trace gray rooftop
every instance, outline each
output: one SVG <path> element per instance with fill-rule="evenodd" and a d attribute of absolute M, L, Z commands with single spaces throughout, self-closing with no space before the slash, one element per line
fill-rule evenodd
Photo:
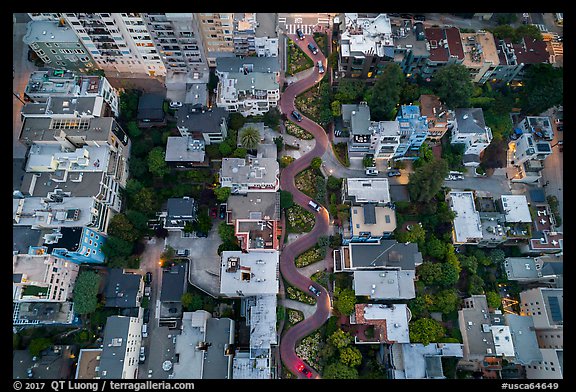
<path fill-rule="evenodd" d="M 354 271 L 353 287 L 356 295 L 363 296 L 368 296 L 372 299 L 410 299 L 415 298 L 415 288 L 414 283 L 415 275 L 415 271 L 411 270 L 409 271 Z"/>
<path fill-rule="evenodd" d="M 227 379 L 231 378 L 232 364 L 232 353 L 226 356 L 226 348 L 234 343 L 234 323 L 231 319 L 227 318 L 218 319 L 214 318 L 209 318 L 206 322 L 206 342 L 210 344 L 205 355 L 202 378 L 205 379 Z"/>
<path fill-rule="evenodd" d="M 453 357 L 460 358 L 463 356 L 462 345 L 457 343 L 431 343 L 425 346 L 420 343 L 396 343 L 390 348 L 394 355 L 395 362 L 400 360 L 400 363 L 395 364 L 396 369 L 395 374 L 395 378 L 414 379 L 439 378 L 445 378 L 442 367 L 441 357 Z"/>
<path fill-rule="evenodd" d="M 455 120 L 457 124 L 458 133 L 485 133 L 485 122 L 482 109 L 480 108 L 460 108 L 455 110 Z"/>
<path fill-rule="evenodd" d="M 368 202 L 381 203 L 387 203 L 391 202 L 388 178 L 346 178 L 347 197 L 357 203 L 364 203 Z"/>
<path fill-rule="evenodd" d="M 419 22 L 415 22 L 413 26 L 410 20 L 399 21 L 400 25 L 392 24 L 392 33 L 394 36 L 394 45 L 397 51 L 400 49 L 409 49 L 412 53 L 414 57 L 428 57 L 430 53 L 426 46 L 426 43 L 423 24 Z"/>
<path fill-rule="evenodd" d="M 104 330 L 103 347 L 100 360 L 100 377 L 103 379 L 121 379 L 123 370 L 123 362 L 127 348 L 128 333 L 130 326 L 130 317 L 120 316 L 111 316 L 107 318 Z"/>
<path fill-rule="evenodd" d="M 40 354 L 34 362 L 29 350 L 13 350 L 12 359 L 13 379 L 28 379 L 27 374 L 27 369 L 32 368 L 33 375 L 32 379 L 65 379 L 70 378 L 73 362 L 69 357 L 75 346 L 53 346 L 45 350 Z M 54 350 L 58 347 L 58 351 Z"/>
<path fill-rule="evenodd" d="M 193 198 L 187 197 L 181 198 L 169 198 L 167 201 L 167 219 L 186 218 L 192 219 L 191 218 L 195 217 L 195 202 Z"/>
<path fill-rule="evenodd" d="M 52 179 L 56 173 L 26 173 L 23 178 L 22 184 L 20 189 L 24 194 L 29 193 L 33 184 L 33 191 L 29 194 L 33 197 L 46 197 L 49 192 L 53 192 L 57 188 L 66 193 L 70 192 L 70 197 L 86 197 L 95 196 L 99 193 L 100 183 L 104 175 L 104 172 L 85 172 L 82 174 L 81 181 L 73 181 L 80 178 L 77 173 L 70 173 L 66 182 L 57 182 Z"/>
<path fill-rule="evenodd" d="M 536 269 L 536 260 L 531 257 L 507 257 L 504 262 L 504 267 L 507 276 L 509 280 L 530 279 L 537 279 L 539 270 Z"/>
<path fill-rule="evenodd" d="M 162 121 L 165 117 L 163 108 L 164 98 L 162 95 L 149 93 L 151 94 L 144 94 L 139 98 L 137 119 L 140 120 L 146 119 L 158 121 Z"/>
<path fill-rule="evenodd" d="M 178 127 L 183 127 L 187 128 L 189 132 L 208 133 L 221 133 L 221 125 L 224 118 L 227 122 L 230 114 L 225 108 L 215 107 L 209 110 L 198 105 L 193 105 L 185 104 L 176 112 L 177 123 Z"/>
<path fill-rule="evenodd" d="M 182 330 L 181 334 L 177 335 L 176 342 L 175 351 L 179 356 L 179 361 L 173 365 L 173 373 L 175 378 L 180 379 L 202 379 L 202 369 L 204 358 L 204 351 L 198 349 L 197 346 L 200 342 L 205 342 L 205 322 L 207 318 L 211 317 L 210 313 L 203 310 L 193 312 L 184 312 L 182 319 Z"/>
<path fill-rule="evenodd" d="M 184 136 L 182 137 L 168 137 L 167 142 L 165 160 L 167 162 L 204 162 L 205 158 L 205 144 L 204 140 L 193 139 L 191 136 Z"/>
<path fill-rule="evenodd" d="M 252 192 L 244 195 L 232 195 L 228 198 L 227 205 L 228 211 L 231 211 L 232 222 L 238 219 L 263 220 L 276 220 L 280 219 L 279 204 L 280 192 Z"/>
<path fill-rule="evenodd" d="M 355 135 L 370 135 L 373 133 L 370 129 L 370 110 L 368 105 L 364 104 L 359 104 L 356 109 L 353 109 L 350 113 L 350 125 L 351 133 Z"/>
<path fill-rule="evenodd" d="M 380 243 L 349 243 L 351 263 L 352 268 L 399 268 L 403 270 L 413 270 L 422 263 L 422 254 L 418 251 L 418 247 L 416 243 L 399 243 L 394 240 L 381 240 Z"/>
<path fill-rule="evenodd" d="M 32 229 L 31 227 L 23 226 L 13 226 L 12 231 L 13 248 L 13 252 L 17 252 L 19 254 L 28 253 L 28 246 L 37 246 L 41 245 L 42 241 L 42 231 L 37 229 Z"/>
<path fill-rule="evenodd" d="M 514 345 L 515 355 L 515 360 L 522 365 L 527 365 L 533 362 L 542 360 L 542 356 L 534 329 L 534 322 L 532 317 L 528 316 L 522 316 L 515 314 L 505 314 L 504 316 L 506 323 L 510 328 L 511 333 Z"/>
<path fill-rule="evenodd" d="M 28 45 L 32 43 L 39 42 L 60 43 L 69 42 L 74 43 L 80 41 L 74 31 L 67 26 L 58 27 L 59 22 L 55 21 L 31 21 L 27 23 L 27 30 L 25 35 L 23 38 L 23 42 Z"/>
<path fill-rule="evenodd" d="M 272 158 L 259 158 L 251 160 L 251 162 L 247 164 L 245 159 L 241 158 L 223 158 L 222 161 L 221 172 L 223 177 L 231 178 L 231 183 L 244 184 L 272 184 L 276 182 L 276 177 L 279 170 L 279 165 L 277 160 Z"/>
<path fill-rule="evenodd" d="M 47 102 L 42 103 L 30 102 L 23 106 L 22 113 L 25 115 L 65 115 L 69 116 L 74 115 L 77 117 L 81 114 L 84 116 L 99 116 L 102 112 L 104 102 L 102 97 L 94 96 L 81 97 L 69 96 L 56 96 L 48 98 Z"/>
<path fill-rule="evenodd" d="M 230 72 L 228 76 L 229 79 L 235 79 L 236 81 L 235 87 L 237 91 L 250 91 L 254 89 L 257 90 L 279 90 L 279 83 L 277 82 L 275 74 L 271 73 L 265 73 L 257 72 L 245 74 L 236 72 L 237 73 Z"/>
<path fill-rule="evenodd" d="M 272 73 L 279 72 L 280 66 L 278 58 L 274 57 L 248 57 L 244 58 L 234 57 L 221 57 L 216 59 L 217 67 L 217 71 L 219 72 L 238 73 L 243 72 L 245 65 L 251 72 L 266 73 L 270 72 Z"/>
<path fill-rule="evenodd" d="M 472 298 L 474 305 L 473 307 L 466 307 L 459 311 L 459 320 L 463 321 L 460 325 L 462 336 L 467 335 L 463 342 L 467 342 L 468 350 L 469 355 L 473 358 L 478 357 L 483 357 L 489 354 L 496 354 L 492 332 L 490 328 L 491 322 L 489 315 L 489 309 L 485 295 L 473 295 Z M 462 330 L 462 324 L 466 330 Z"/>
<path fill-rule="evenodd" d="M 139 306 L 137 299 L 140 288 L 141 280 L 141 274 L 125 273 L 121 268 L 111 268 L 109 272 L 106 283 L 105 292 L 106 307 L 110 307 L 127 308 Z"/>
<path fill-rule="evenodd" d="M 369 203 L 367 203 L 363 205 L 364 215 L 364 223 L 367 224 L 376 224 L 375 204 Z"/>
<path fill-rule="evenodd" d="M 160 301 L 165 302 L 180 302 L 182 296 L 186 290 L 187 281 L 186 276 L 186 263 L 180 263 L 168 269 L 163 269 L 162 274 L 162 288 L 160 297 Z"/>

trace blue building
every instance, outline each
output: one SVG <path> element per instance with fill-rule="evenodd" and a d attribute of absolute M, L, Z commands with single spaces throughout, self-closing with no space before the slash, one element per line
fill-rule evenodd
<path fill-rule="evenodd" d="M 84 263 L 103 264 L 106 259 L 102 251 L 102 247 L 106 239 L 106 237 L 100 233 L 87 227 L 80 227 L 72 228 L 62 227 L 48 234 L 43 237 L 45 243 L 40 247 L 29 247 L 29 254 L 39 254 L 48 253 L 60 258 L 79 264 Z"/>
<path fill-rule="evenodd" d="M 418 154 L 410 154 L 411 151 L 418 151 L 428 135 L 427 117 L 421 115 L 419 106 L 411 105 L 402 105 L 399 113 L 396 118 L 399 124 L 400 134 L 400 143 L 393 158 L 396 159 L 410 159 L 414 160 L 418 159 Z"/>

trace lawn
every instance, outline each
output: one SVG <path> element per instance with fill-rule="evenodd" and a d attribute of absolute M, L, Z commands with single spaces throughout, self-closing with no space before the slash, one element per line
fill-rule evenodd
<path fill-rule="evenodd" d="M 350 166 L 350 163 L 348 155 L 348 148 L 346 143 L 336 143 L 338 144 L 333 144 L 333 148 L 335 155 L 342 165 L 348 167 Z"/>
<path fill-rule="evenodd" d="M 305 140 L 310 140 L 314 138 L 313 135 L 299 126 L 295 124 L 290 121 L 286 121 L 285 124 L 286 131 L 289 135 Z"/>
<path fill-rule="evenodd" d="M 315 219 L 313 214 L 300 206 L 295 204 L 287 210 L 287 233 L 298 233 L 309 232 L 313 227 L 315 223 Z"/>
<path fill-rule="evenodd" d="M 314 66 L 313 60 L 304 53 L 293 40 L 288 39 L 287 50 L 287 61 L 288 65 L 287 69 L 286 74 L 293 75 Z"/>

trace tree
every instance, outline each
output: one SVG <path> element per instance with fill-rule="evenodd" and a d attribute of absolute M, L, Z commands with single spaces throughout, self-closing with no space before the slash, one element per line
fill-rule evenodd
<path fill-rule="evenodd" d="M 501 298 L 500 296 L 497 292 L 493 291 L 489 291 L 487 292 L 486 293 L 486 297 L 489 308 L 495 309 L 499 309 L 501 305 Z"/>
<path fill-rule="evenodd" d="M 126 258 L 132 254 L 134 247 L 134 243 L 126 241 L 114 236 L 109 235 L 108 237 L 102 246 L 102 251 L 106 258 L 110 266 L 124 267 L 125 262 Z"/>
<path fill-rule="evenodd" d="M 448 262 L 444 262 L 446 263 L 442 263 L 441 273 L 441 277 L 437 284 L 443 287 L 449 287 L 454 285 L 458 282 L 459 278 L 460 270 L 459 266 Z"/>
<path fill-rule="evenodd" d="M 419 99 L 420 95 L 420 90 L 419 86 L 415 83 L 405 82 L 401 91 L 400 98 L 400 104 L 411 104 Z"/>
<path fill-rule="evenodd" d="M 340 117 L 342 113 L 341 112 L 341 102 L 337 100 L 336 100 L 331 103 L 331 109 L 333 118 L 334 117 Z"/>
<path fill-rule="evenodd" d="M 437 321 L 433 319 L 429 318 L 421 318 L 414 321 L 410 322 L 409 333 L 410 338 L 410 342 L 414 343 L 416 342 L 421 343 L 425 346 L 432 342 L 436 342 L 444 336 L 445 332 L 445 328 Z"/>
<path fill-rule="evenodd" d="M 476 274 L 478 266 L 478 262 L 475 256 L 459 255 L 459 258 L 462 269 L 463 268 L 470 272 L 472 274 Z"/>
<path fill-rule="evenodd" d="M 436 71 L 433 77 L 433 81 L 438 97 L 445 103 L 447 107 L 451 109 L 468 107 L 470 98 L 474 90 L 473 84 L 471 80 L 469 71 L 464 65 L 458 64 L 451 64 L 443 67 Z"/>
<path fill-rule="evenodd" d="M 484 287 L 483 289 L 484 281 L 479 275 L 473 274 L 468 277 L 468 284 L 467 291 L 469 295 L 480 295 L 484 293 Z"/>
<path fill-rule="evenodd" d="M 277 107 L 273 107 L 263 114 L 263 121 L 265 125 L 275 130 L 278 130 L 281 118 L 281 114 L 278 108 Z"/>
<path fill-rule="evenodd" d="M 129 210 L 125 213 L 127 218 L 136 230 L 140 233 L 146 232 L 148 230 L 147 225 L 148 219 L 146 215 L 138 211 L 134 210 Z"/>
<path fill-rule="evenodd" d="M 273 142 L 275 143 L 277 148 L 277 152 L 279 152 L 283 149 L 284 145 L 284 140 L 282 136 L 278 136 L 273 138 Z"/>
<path fill-rule="evenodd" d="M 139 138 L 141 136 L 142 132 L 138 125 L 136 121 L 129 121 L 126 126 L 126 129 L 129 136 L 132 140 Z"/>
<path fill-rule="evenodd" d="M 504 251 L 501 249 L 492 249 L 489 254 L 489 258 L 492 264 L 498 266 L 498 265 L 502 265 L 505 260 L 506 256 Z"/>
<path fill-rule="evenodd" d="M 235 149 L 232 155 L 232 157 L 237 158 L 246 158 L 248 151 L 247 152 L 246 148 L 240 147 Z"/>
<path fill-rule="evenodd" d="M 202 296 L 198 294 L 187 292 L 182 295 L 181 299 L 182 305 L 187 311 L 193 312 L 199 310 L 203 309 L 203 303 Z"/>
<path fill-rule="evenodd" d="M 322 164 L 322 158 L 318 157 L 314 157 L 316 158 L 313 158 L 310 164 L 310 167 L 315 170 L 319 170 Z"/>
<path fill-rule="evenodd" d="M 225 141 L 218 144 L 218 148 L 220 153 L 223 157 L 229 157 L 232 153 L 234 150 L 234 148 L 230 146 L 230 144 Z"/>
<path fill-rule="evenodd" d="M 220 186 L 214 189 L 214 193 L 219 203 L 223 203 L 227 201 L 229 196 L 231 192 L 231 188 L 229 187 L 222 187 Z"/>
<path fill-rule="evenodd" d="M 365 156 L 363 158 L 363 167 L 366 168 L 370 167 L 374 167 L 374 158 L 372 154 L 365 154 Z"/>
<path fill-rule="evenodd" d="M 440 281 L 442 273 L 442 263 L 423 262 L 420 266 L 417 267 L 417 271 L 420 278 L 427 286 L 431 286 L 435 285 Z"/>
<path fill-rule="evenodd" d="M 165 155 L 164 150 L 160 147 L 154 147 L 148 155 L 148 167 L 150 172 L 154 175 L 158 177 L 162 177 L 170 171 L 165 160 Z"/>
<path fill-rule="evenodd" d="M 230 225 L 229 225 L 225 222 L 221 222 L 218 227 L 218 232 L 220 237 L 224 243 L 229 242 L 237 242 L 237 239 L 235 235 L 235 231 L 234 226 Z"/>
<path fill-rule="evenodd" d="M 283 209 L 287 209 L 293 206 L 294 205 L 292 193 L 288 192 L 289 191 L 280 190 L 280 208 Z"/>
<path fill-rule="evenodd" d="M 356 302 L 356 298 L 354 290 L 347 288 L 340 290 L 337 294 L 335 290 L 335 294 L 334 307 L 341 315 L 351 315 L 354 311 Z"/>
<path fill-rule="evenodd" d="M 144 187 L 142 183 L 140 181 L 131 178 L 127 180 L 126 185 L 124 192 L 129 199 L 130 199 L 134 198 L 137 193 Z"/>
<path fill-rule="evenodd" d="M 74 294 L 74 309 L 77 314 L 84 315 L 94 312 L 97 306 L 97 297 L 100 281 L 100 277 L 96 272 L 90 271 L 82 271 L 77 277 L 73 292 Z"/>
<path fill-rule="evenodd" d="M 563 68 L 556 68 L 549 64 L 532 64 L 526 72 L 524 79 L 525 85 L 520 95 L 520 101 L 523 111 L 528 115 L 537 115 L 554 106 L 563 104 Z"/>
<path fill-rule="evenodd" d="M 29 345 L 28 348 L 29 353 L 34 357 L 39 357 L 42 351 L 43 351 L 52 346 L 53 342 L 49 339 L 44 337 L 39 337 L 41 338 L 35 338 L 31 340 Z"/>
<path fill-rule="evenodd" d="M 433 235 L 432 234 L 424 246 L 426 246 L 426 250 L 429 256 L 434 258 L 440 260 L 444 259 L 446 252 L 446 244 Z"/>
<path fill-rule="evenodd" d="M 148 173 L 148 168 L 147 161 L 136 156 L 132 156 L 129 160 L 129 165 L 130 175 L 133 177 L 137 178 L 141 178 L 147 175 Z"/>
<path fill-rule="evenodd" d="M 519 43 L 523 40 L 521 39 L 528 40 L 535 40 L 542 41 L 543 37 L 542 33 L 538 27 L 538 26 L 531 24 L 524 24 L 517 27 L 515 31 L 515 35 L 514 42 Z"/>
<path fill-rule="evenodd" d="M 354 368 L 349 367 L 340 362 L 335 362 L 326 366 L 323 373 L 323 378 L 328 379 L 358 379 L 358 371 Z"/>
<path fill-rule="evenodd" d="M 410 174 L 408 188 L 409 194 L 412 201 L 426 203 L 430 202 L 442 187 L 445 178 L 448 173 L 448 168 L 446 160 L 433 158 L 431 162 L 428 162 L 422 166 L 416 169 L 414 173 Z"/>
<path fill-rule="evenodd" d="M 346 332 L 341 329 L 338 329 L 328 337 L 327 340 L 328 343 L 334 345 L 336 348 L 341 349 L 351 344 L 354 339 L 350 333 Z"/>
<path fill-rule="evenodd" d="M 423 294 L 415 296 L 417 297 L 409 301 L 409 308 L 415 317 L 422 317 L 427 316 L 427 313 L 433 304 L 433 300 L 431 294 Z"/>
<path fill-rule="evenodd" d="M 160 258 L 162 263 L 165 264 L 169 264 L 173 262 L 175 258 L 176 254 L 176 250 L 172 247 L 168 245 L 161 254 Z"/>
<path fill-rule="evenodd" d="M 432 299 L 433 304 L 430 310 L 441 312 L 445 314 L 451 313 L 456 310 L 459 303 L 460 299 L 455 289 L 446 289 L 439 292 L 432 296 L 433 300 Z"/>
<path fill-rule="evenodd" d="M 201 232 L 202 233 L 207 233 L 211 230 L 212 226 L 212 220 L 208 214 L 209 213 L 205 210 L 198 214 L 197 221 L 197 231 Z"/>
<path fill-rule="evenodd" d="M 241 114 L 237 112 L 230 113 L 229 120 L 228 124 L 230 129 L 235 130 L 237 131 L 243 127 L 246 122 L 246 118 Z"/>
<path fill-rule="evenodd" d="M 135 195 L 133 199 L 133 207 L 138 210 L 142 212 L 147 214 L 151 214 L 155 212 L 157 208 L 157 201 L 155 192 L 150 188 L 146 187 L 139 190 Z"/>
<path fill-rule="evenodd" d="M 342 179 L 340 178 L 335 177 L 331 175 L 331 176 L 328 177 L 326 187 L 327 185 L 327 189 L 333 192 L 335 192 L 341 189 L 342 183 Z"/>
<path fill-rule="evenodd" d="M 402 70 L 399 65 L 393 63 L 387 65 L 383 70 L 382 74 L 378 75 L 374 86 L 365 93 L 366 100 L 370 108 L 371 120 L 374 121 L 391 120 L 394 116 L 394 110 L 400 99 L 400 95 L 405 78 Z"/>
<path fill-rule="evenodd" d="M 129 242 L 133 242 L 137 239 L 139 235 L 130 221 L 124 213 L 118 213 L 113 216 L 110 220 L 108 230 L 108 235 L 115 236 L 125 241 Z"/>
<path fill-rule="evenodd" d="M 359 102 L 362 98 L 364 94 L 365 88 L 365 82 L 361 80 L 357 79 L 342 79 L 340 80 L 334 96 L 335 101 L 339 101 L 343 104 L 350 104 Z M 336 53 L 336 57 L 338 52 L 333 52 Z"/>
<path fill-rule="evenodd" d="M 259 130 L 253 127 L 245 127 L 240 132 L 240 144 L 247 149 L 250 150 L 256 149 L 260 143 L 261 139 L 260 135 Z"/>
<path fill-rule="evenodd" d="M 344 347 L 339 351 L 340 355 L 340 362 L 345 365 L 353 368 L 359 366 L 362 362 L 362 354 L 358 348 L 354 347 Z"/>
<path fill-rule="evenodd" d="M 417 243 L 419 247 L 423 247 L 425 240 L 426 236 L 426 232 L 420 224 L 412 224 L 410 231 L 396 231 L 395 235 L 395 239 L 399 242 L 404 243 L 410 242 Z"/>
<path fill-rule="evenodd" d="M 327 62 L 328 66 L 334 70 L 336 70 L 338 66 L 338 52 L 336 51 L 332 51 L 334 52 L 331 52 L 327 59 Z"/>

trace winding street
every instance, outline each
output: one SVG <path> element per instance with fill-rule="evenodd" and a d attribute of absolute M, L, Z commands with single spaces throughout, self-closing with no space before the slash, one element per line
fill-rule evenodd
<path fill-rule="evenodd" d="M 295 348 L 297 343 L 325 323 L 329 317 L 331 308 L 330 299 L 325 288 L 315 283 L 309 278 L 299 273 L 295 263 L 296 257 L 317 243 L 318 238 L 328 233 L 329 225 L 329 213 L 323 206 L 319 212 L 314 212 L 316 216 L 316 223 L 311 231 L 285 247 L 280 256 L 280 270 L 284 278 L 292 285 L 306 293 L 309 293 L 308 287 L 312 284 L 322 292 L 317 299 L 316 312 L 311 316 L 291 327 L 283 336 L 280 343 L 280 356 L 285 366 L 299 378 L 308 378 L 297 369 L 305 362 L 296 355 Z M 312 134 L 316 142 L 314 148 L 298 159 L 294 161 L 281 172 L 280 181 L 280 188 L 293 194 L 293 201 L 309 211 L 308 202 L 312 199 L 297 189 L 294 179 L 297 174 L 309 166 L 313 158 L 323 156 L 328 146 L 328 138 L 324 128 L 303 115 L 302 121 L 297 124 Z M 314 65 L 314 71 L 307 77 L 288 86 L 281 97 L 279 105 L 282 112 L 291 120 L 294 108 L 294 98 L 319 82 L 325 74 L 320 74 Z M 321 59 L 326 70 L 327 63 L 324 54 L 320 51 L 314 56 L 307 47 L 309 42 L 316 46 L 312 36 L 308 35 L 302 41 L 293 35 L 288 36 L 310 57 L 316 62 Z M 312 378 L 320 378 L 319 374 L 309 365 L 305 366 L 312 372 Z"/>

